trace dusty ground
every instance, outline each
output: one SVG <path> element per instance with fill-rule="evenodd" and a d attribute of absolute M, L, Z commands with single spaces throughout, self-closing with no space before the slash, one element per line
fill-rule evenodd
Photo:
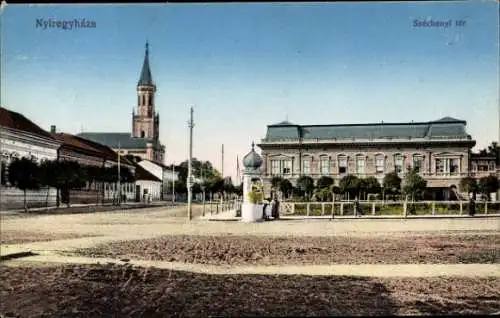
<path fill-rule="evenodd" d="M 7 230 L 5 231 L 1 231 L 0 240 L 0 244 L 19 244 L 31 242 L 38 242 L 58 240 L 86 237 L 93 236 L 91 235 L 84 234 L 66 233 L 51 233 L 35 231 L 25 231 L 21 230 L 17 231 L 11 230 Z"/>
<path fill-rule="evenodd" d="M 0 313 L 14 317 L 40 317 L 45 316 L 70 317 L 101 317 L 105 316 L 140 317 L 157 317 L 264 316 L 398 315 L 411 314 L 490 314 L 500 311 L 500 278 L 468 279 L 464 278 L 412 279 L 376 279 L 353 277 L 274 276 L 252 275 L 210 275 L 155 269 L 136 269 L 129 266 L 106 265 L 88 266 L 68 266 L 31 268 L 21 267 L 0 267 Z"/>
<path fill-rule="evenodd" d="M 116 242 L 99 245 L 93 248 L 77 250 L 77 254 L 94 257 L 109 257 L 119 259 L 127 259 L 229 265 L 251 264 L 256 265 L 307 264 L 425 264 L 496 263 L 500 261 L 500 235 L 422 236 L 407 238 L 379 237 L 373 238 L 329 237 L 272 237 L 226 236 L 193 236 L 180 235 L 176 236 L 165 236 L 153 239 Z"/>
<path fill-rule="evenodd" d="M 223 234 L 246 235 L 340 236 L 344 235 L 355 236 L 385 236 L 390 235 L 407 236 L 426 232 L 441 233 L 445 231 L 458 233 L 467 232 L 498 232 L 500 225 L 500 218 L 425 219 L 393 220 L 374 220 L 366 219 L 344 220 L 337 219 L 332 221 L 318 220 L 300 220 L 245 224 L 240 222 L 212 222 L 195 219 L 189 223 L 186 216 L 186 207 L 177 207 L 173 208 L 158 208 L 110 212 L 55 215 L 16 216 L 0 216 L 2 231 L 31 231 L 53 233 L 67 233 L 100 235 L 123 239 L 134 237 L 148 238 L 164 235 L 178 234 L 197 235 L 219 235 Z M 201 215 L 202 206 L 193 206 L 193 215 Z"/>
<path fill-rule="evenodd" d="M 347 276 L 251 275 L 214 275 L 158 269 L 133 269 L 117 265 L 110 266 L 70 265 L 56 267 L 47 264 L 38 267 L 0 266 L 0 314 L 12 313 L 21 317 L 90 317 L 115 316 L 125 317 L 204 316 L 285 316 L 417 314 L 488 314 L 500 311 L 500 278 L 366 278 Z M 498 255 L 491 252 L 498 247 L 500 218 L 392 220 L 345 220 L 319 221 L 297 220 L 248 224 L 237 222 L 210 222 L 197 219 L 187 221 L 185 207 L 60 215 L 0 216 L 2 235 L 6 231 L 18 232 L 17 240 L 33 233 L 41 233 L 36 242 L 6 243 L 10 249 L 31 249 L 37 252 L 69 252 L 74 249 L 91 248 L 116 241 L 158 240 L 143 251 L 135 250 L 136 255 L 144 254 L 150 257 L 172 257 L 164 252 L 169 248 L 178 261 L 202 263 L 206 268 L 215 257 L 220 264 L 236 264 L 251 261 L 257 266 L 274 262 L 308 262 L 317 257 L 319 261 L 360 263 L 355 259 L 360 256 L 364 262 L 384 263 L 391 258 L 398 262 L 459 262 L 474 263 L 498 261 Z M 177 235 L 179 241 L 170 241 L 161 237 L 167 235 Z M 87 236 L 75 239 L 59 239 L 66 235 Z M 202 210 L 199 206 L 192 209 L 195 216 L 200 215 Z M 247 236 L 235 245 L 233 236 Z M 58 239 L 53 241 L 37 241 L 45 236 Z M 276 240 L 271 251 L 267 251 L 270 240 Z M 130 253 L 119 247 L 114 253 Z"/>

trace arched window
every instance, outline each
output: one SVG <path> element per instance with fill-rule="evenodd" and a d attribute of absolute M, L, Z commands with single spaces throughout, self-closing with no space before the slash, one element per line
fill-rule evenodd
<path fill-rule="evenodd" d="M 394 156 L 394 165 L 396 173 L 400 173 L 404 172 L 404 163 L 405 159 L 403 155 L 399 154 L 398 154 Z"/>
<path fill-rule="evenodd" d="M 420 154 L 414 154 L 413 157 L 412 167 L 417 171 L 415 172 L 421 172 L 423 167 L 424 161 L 424 156 Z"/>
<path fill-rule="evenodd" d="M 330 158 L 327 156 L 321 156 L 320 159 L 320 174 L 323 175 L 329 175 L 330 173 Z"/>
<path fill-rule="evenodd" d="M 375 163 L 376 173 L 379 174 L 383 174 L 385 170 L 385 155 L 381 154 L 377 154 L 375 157 Z"/>
<path fill-rule="evenodd" d="M 338 173 L 341 174 L 346 174 L 348 170 L 347 156 L 343 155 L 339 155 L 341 156 L 338 156 Z"/>
<path fill-rule="evenodd" d="M 364 174 L 365 172 L 365 156 L 363 155 L 357 155 L 356 158 L 356 173 L 359 174 Z"/>
<path fill-rule="evenodd" d="M 144 138 L 145 136 L 145 131 L 143 130 L 141 130 L 141 138 Z"/>

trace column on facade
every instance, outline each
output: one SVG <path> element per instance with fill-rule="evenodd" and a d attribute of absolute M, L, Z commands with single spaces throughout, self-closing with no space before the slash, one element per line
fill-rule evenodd
<path fill-rule="evenodd" d="M 264 152 L 262 153 L 263 157 L 263 162 L 262 171 L 265 177 L 266 176 L 269 174 L 268 167 L 268 159 L 269 161 L 268 154 Z"/>

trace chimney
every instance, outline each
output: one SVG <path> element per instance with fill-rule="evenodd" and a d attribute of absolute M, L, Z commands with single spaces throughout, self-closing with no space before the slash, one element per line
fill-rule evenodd
<path fill-rule="evenodd" d="M 56 126 L 55 125 L 51 125 L 50 132 L 52 133 L 56 133 Z"/>

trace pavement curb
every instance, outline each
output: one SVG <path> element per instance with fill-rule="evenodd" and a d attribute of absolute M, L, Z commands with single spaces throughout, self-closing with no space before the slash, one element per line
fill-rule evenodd
<path fill-rule="evenodd" d="M 9 253 L 4 255 L 0 255 L 0 262 L 7 261 L 15 259 L 33 256 L 37 256 L 39 254 L 34 253 L 31 251 L 22 251 L 24 252 L 19 252 Z"/>

